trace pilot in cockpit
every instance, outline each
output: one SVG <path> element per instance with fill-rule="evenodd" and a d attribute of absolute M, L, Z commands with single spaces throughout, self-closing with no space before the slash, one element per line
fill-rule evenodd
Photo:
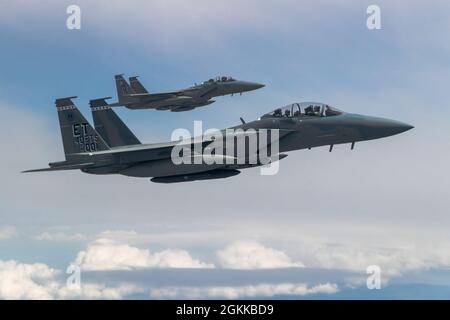
<path fill-rule="evenodd" d="M 314 115 L 319 116 L 321 115 L 321 107 L 319 106 L 314 106 Z"/>
<path fill-rule="evenodd" d="M 280 117 L 282 116 L 282 112 L 280 108 L 279 108 L 275 110 L 273 114 L 275 117 Z"/>
<path fill-rule="evenodd" d="M 305 115 L 308 116 L 314 116 L 315 114 L 314 115 L 314 110 L 312 105 L 309 105 L 309 106 L 305 108 Z"/>
<path fill-rule="evenodd" d="M 263 117 L 284 117 L 288 118 L 297 117 L 305 117 L 303 116 L 312 117 L 326 117 L 339 115 L 343 113 L 343 112 L 335 108 L 325 104 L 315 103 L 310 104 L 309 102 L 307 103 L 297 103 L 281 108 L 276 109 L 270 113 L 263 115 Z"/>

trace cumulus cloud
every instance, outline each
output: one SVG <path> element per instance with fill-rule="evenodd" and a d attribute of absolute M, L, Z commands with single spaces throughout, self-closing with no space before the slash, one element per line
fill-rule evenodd
<path fill-rule="evenodd" d="M 93 243 L 89 244 L 85 251 L 79 252 L 74 263 L 79 266 L 84 270 L 129 270 L 135 268 L 210 268 L 214 265 L 192 258 L 188 251 L 176 249 L 169 249 L 153 253 L 146 249 L 142 249 L 110 240 L 106 239 L 99 239 Z"/>
<path fill-rule="evenodd" d="M 0 226 L 0 240 L 4 240 L 9 239 L 13 237 L 17 234 L 16 228 L 13 226 Z"/>
<path fill-rule="evenodd" d="M 222 267 L 236 269 L 250 269 L 273 268 L 296 267 L 304 267 L 303 263 L 299 262 L 294 262 L 285 252 L 263 246 L 263 245 L 253 241 L 239 241 L 231 244 L 216 253 Z"/>
<path fill-rule="evenodd" d="M 20 263 L 14 260 L 0 261 L 0 299 L 31 299 L 35 300 L 66 299 L 120 299 L 130 294 L 141 292 L 141 288 L 135 284 L 124 283 L 111 287 L 100 283 L 88 283 L 77 286 L 68 286 L 61 271 L 52 268 L 45 264 L 39 263 L 30 264 Z"/>
<path fill-rule="evenodd" d="M 89 283 L 85 284 L 82 284 L 79 288 L 67 286 L 64 286 L 59 289 L 57 293 L 57 299 L 108 299 L 110 300 L 115 299 L 115 300 L 124 298 L 130 295 L 143 292 L 143 288 L 135 284 L 129 283 L 123 283 L 116 286 L 108 286 L 102 283 Z"/>
<path fill-rule="evenodd" d="M 261 284 L 241 286 L 218 286 L 196 287 L 165 287 L 152 289 L 150 292 L 150 297 L 157 299 L 181 299 L 218 298 L 235 299 L 242 298 L 269 297 L 279 295 L 292 295 L 301 296 L 320 293 L 331 294 L 338 292 L 338 285 L 331 283 L 327 283 L 309 287 L 305 284 L 283 283 L 278 284 Z"/>
<path fill-rule="evenodd" d="M 85 270 L 130 270 L 134 268 L 214 268 L 214 264 L 201 261 L 192 257 L 188 251 L 177 249 L 168 249 L 153 253 L 146 249 L 142 249 L 110 239 L 105 238 L 101 238 L 88 245 L 86 250 L 79 252 L 75 260 L 75 264 L 80 266 Z M 293 261 L 285 252 L 264 246 L 258 242 L 252 241 L 237 241 L 218 251 L 217 256 L 220 267 L 232 269 L 262 269 L 296 267 L 304 267 L 303 263 L 297 261 Z M 137 235 L 133 232 L 133 236 Z"/>
<path fill-rule="evenodd" d="M 44 264 L 37 263 L 35 264 L 22 264 L 12 260 L 8 261 L 0 261 L 0 299 L 52 299 L 56 285 L 54 280 L 57 275 L 57 271 Z"/>

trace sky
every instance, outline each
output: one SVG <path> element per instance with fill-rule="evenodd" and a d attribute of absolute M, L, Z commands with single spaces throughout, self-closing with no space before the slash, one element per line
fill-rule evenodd
<path fill-rule="evenodd" d="M 0 5 L 0 104 L 2 151 L 0 170 L 0 299 L 105 299 L 228 298 L 355 299 L 450 298 L 450 228 L 449 115 L 450 45 L 448 41 L 450 5 L 447 1 L 255 1 L 157 1 L 4 1 Z M 330 154 L 327 147 L 292 152 L 280 162 L 280 172 L 274 176 L 261 176 L 258 169 L 248 169 L 230 179 L 163 185 L 137 178 L 87 175 L 77 171 L 34 174 L 20 174 L 23 170 L 42 167 L 64 158 L 54 102 L 55 98 L 75 95 L 78 108 L 90 119 L 88 100 L 108 96 L 116 98 L 114 74 L 137 75 L 150 92 L 172 91 L 222 74 L 266 84 L 265 88 L 239 96 L 218 98 L 216 103 L 185 113 L 117 109 L 119 115 L 144 143 L 168 141 L 174 128 L 193 130 L 193 121 L 202 119 L 204 128 L 222 128 L 239 124 L 239 116 L 248 121 L 280 106 L 300 101 L 320 101 L 349 112 L 389 118 L 412 124 L 415 128 L 403 134 L 379 140 L 357 143 L 352 152 L 349 145 L 337 145 Z M 67 7 L 74 4 L 81 8 L 81 30 L 66 29 Z M 377 4 L 381 10 L 381 30 L 369 30 L 366 25 L 368 5 Z M 366 267 L 374 265 L 381 267 L 381 290 L 368 290 Z M 81 268 L 81 286 L 67 286 L 69 265 Z"/>

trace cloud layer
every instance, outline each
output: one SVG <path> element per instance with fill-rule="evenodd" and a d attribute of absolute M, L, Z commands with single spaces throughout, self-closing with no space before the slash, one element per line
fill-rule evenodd
<path fill-rule="evenodd" d="M 305 283 L 260 283 L 248 285 L 225 286 L 207 285 L 199 287 L 181 286 L 165 286 L 159 287 L 142 285 L 140 281 L 134 282 L 123 282 L 117 285 L 97 282 L 83 281 L 78 287 L 66 283 L 62 271 L 53 269 L 44 264 L 25 264 L 12 260 L 8 261 L 0 261 L 0 299 L 42 299 L 46 300 L 53 299 L 121 299 L 138 295 L 144 297 L 155 299 L 231 299 L 282 296 L 288 295 L 295 296 L 302 296 L 314 294 L 332 294 L 338 292 L 338 285 L 331 283 L 326 283 L 309 286 Z"/>
<path fill-rule="evenodd" d="M 150 297 L 156 299 L 221 299 L 219 298 L 232 299 L 253 298 L 260 297 L 271 297 L 281 295 L 289 295 L 300 296 L 323 293 L 326 294 L 332 294 L 338 292 L 338 285 L 327 283 L 309 287 L 305 284 L 282 283 L 280 284 L 262 284 L 243 286 L 228 286 L 194 287 L 164 287 L 150 290 Z"/>
<path fill-rule="evenodd" d="M 370 251 L 363 247 L 355 246 L 329 246 L 305 242 L 303 246 L 305 260 L 309 261 L 308 268 L 302 263 L 288 255 L 285 250 L 272 248 L 255 241 L 236 241 L 217 251 L 215 261 L 204 261 L 194 258 L 191 252 L 183 249 L 167 249 L 154 252 L 114 240 L 102 238 L 89 243 L 86 248 L 78 253 L 73 264 L 82 268 L 81 286 L 74 286 L 65 283 L 70 274 L 41 263 L 32 264 L 20 263 L 14 260 L 0 261 L 0 299 L 119 299 L 139 296 L 154 299 L 175 299 L 222 298 L 229 299 L 286 296 L 300 297 L 313 294 L 333 294 L 339 292 L 341 287 L 356 287 L 365 285 L 365 270 L 369 265 L 376 264 L 381 267 L 383 288 L 393 279 L 400 278 L 412 271 L 416 272 L 438 266 L 445 267 L 450 265 L 449 249 L 438 245 L 433 252 L 424 248 L 380 249 Z M 178 277 L 179 270 L 187 269 L 186 276 L 192 279 L 186 283 L 173 284 L 159 278 L 155 271 L 160 269 L 166 277 Z M 294 272 L 292 276 L 280 277 L 282 269 Z M 227 282 L 217 282 L 217 275 L 222 273 Z M 337 270 L 354 270 L 354 274 L 347 274 Z M 229 284 L 230 276 L 237 281 Z M 229 272 L 237 272 L 233 277 Z M 215 271 L 208 275 L 207 270 Z"/>

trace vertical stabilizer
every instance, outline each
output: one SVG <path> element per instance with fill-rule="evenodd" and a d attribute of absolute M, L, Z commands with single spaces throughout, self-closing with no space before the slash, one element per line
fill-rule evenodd
<path fill-rule="evenodd" d="M 103 151 L 110 148 L 102 138 L 89 123 L 71 100 L 77 97 L 69 97 L 64 98 L 56 99 L 55 103 L 57 108 L 63 143 L 66 159 L 71 157 L 72 154 L 88 152 Z"/>
<path fill-rule="evenodd" d="M 116 75 L 115 77 L 117 93 L 119 103 L 125 104 L 129 102 L 129 95 L 136 93 L 133 90 L 124 78 L 123 75 Z"/>
<path fill-rule="evenodd" d="M 130 85 L 133 91 L 138 94 L 143 94 L 148 93 L 148 92 L 138 79 L 137 75 L 133 77 L 129 77 L 129 79 Z"/>
<path fill-rule="evenodd" d="M 90 101 L 90 105 L 94 121 L 95 129 L 103 138 L 110 147 L 116 147 L 128 145 L 133 145 L 142 144 L 139 140 L 111 108 L 106 101 L 109 97 L 107 98 L 96 99 Z"/>

